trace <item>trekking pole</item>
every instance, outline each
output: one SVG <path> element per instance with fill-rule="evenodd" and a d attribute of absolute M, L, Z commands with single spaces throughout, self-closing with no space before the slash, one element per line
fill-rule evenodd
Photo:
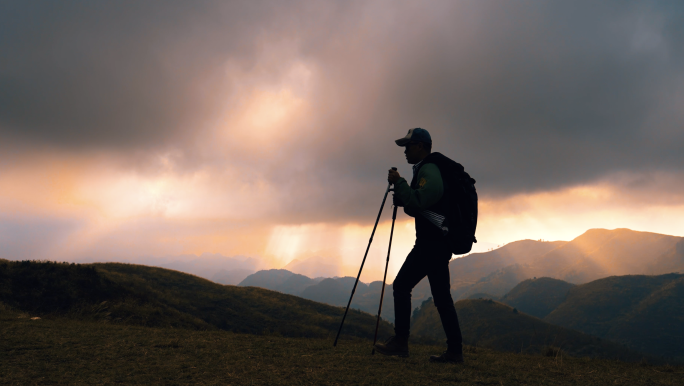
<path fill-rule="evenodd" d="M 377 337 L 382 306 L 384 297 L 386 277 L 390 258 L 391 245 L 392 245 L 393 232 L 397 211 L 397 206 L 394 206 L 392 218 L 392 223 L 389 244 L 387 257 L 385 271 L 383 279 L 383 283 L 379 307 L 376 323 L 375 335 L 373 345 L 372 356 L 375 352 L 375 345 L 377 341 Z"/>
<path fill-rule="evenodd" d="M 373 230 L 371 234 L 369 242 L 363 258 L 359 272 L 357 276 L 356 281 L 352 290 L 350 298 L 341 322 L 336 338 L 334 342 L 334 347 L 336 347 L 346 316 L 350 307 L 351 302 L 358 284 L 363 267 L 365 263 L 370 246 L 373 240 L 373 237 L 375 232 L 382 212 L 386 201 L 387 196 L 390 190 L 391 184 L 389 182 L 382 201 L 381 207 L 377 217 L 375 223 Z M 392 167 L 392 170 L 397 170 L 397 167 Z"/>

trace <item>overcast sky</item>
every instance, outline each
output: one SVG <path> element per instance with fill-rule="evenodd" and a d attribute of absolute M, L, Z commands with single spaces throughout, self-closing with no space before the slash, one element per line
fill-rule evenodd
<path fill-rule="evenodd" d="M 681 2 L 568 1 L 336 1 L 209 2 L 164 1 L 0 1 L 0 258 L 95 259 L 208 252 L 259 257 L 278 268 L 294 258 L 314 257 L 357 267 L 386 186 L 386 170 L 393 165 L 410 178 L 410 168 L 394 141 L 415 126 L 430 131 L 436 150 L 456 160 L 476 179 L 481 208 L 478 236 L 482 248 L 524 238 L 570 239 L 593 227 L 627 228 L 684 236 L 684 60 L 684 7 Z M 401 214 L 395 270 L 413 242 L 412 220 Z M 381 262 L 387 239 L 378 236 L 377 256 Z M 385 220 L 381 234 L 390 228 Z"/>

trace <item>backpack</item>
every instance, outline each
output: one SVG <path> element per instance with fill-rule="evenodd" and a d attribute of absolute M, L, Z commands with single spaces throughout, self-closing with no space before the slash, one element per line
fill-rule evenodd
<path fill-rule="evenodd" d="M 470 252 L 472 248 L 472 244 L 477 242 L 475 235 L 478 213 L 478 196 L 474 185 L 476 181 L 465 171 L 462 165 L 435 151 L 424 159 L 424 163 L 433 163 L 438 167 L 444 184 L 445 215 L 446 219 L 444 224 L 449 230 L 446 236 L 452 253 L 458 255 Z"/>

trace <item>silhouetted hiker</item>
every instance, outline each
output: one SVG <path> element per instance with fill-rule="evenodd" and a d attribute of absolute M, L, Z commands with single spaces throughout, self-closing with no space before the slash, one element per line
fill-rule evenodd
<path fill-rule="evenodd" d="M 394 170 L 389 170 L 388 181 L 394 185 L 394 205 L 403 206 L 406 214 L 415 218 L 416 239 L 414 247 L 407 257 L 394 281 L 395 335 L 383 343 L 377 343 L 374 348 L 384 355 L 409 356 L 408 343 L 410 331 L 411 301 L 411 291 L 426 275 L 429 281 L 433 298 L 446 334 L 448 348 L 443 354 L 431 356 L 430 361 L 459 363 L 463 362 L 462 345 L 462 337 L 456 311 L 450 292 L 449 262 L 453 254 L 445 236 L 443 204 L 444 186 L 440 170 L 431 160 L 431 155 L 447 158 L 438 153 L 431 153 L 432 141 L 428 131 L 420 128 L 410 129 L 406 137 L 396 140 L 397 145 L 404 147 L 407 162 L 414 165 L 411 185 Z"/>

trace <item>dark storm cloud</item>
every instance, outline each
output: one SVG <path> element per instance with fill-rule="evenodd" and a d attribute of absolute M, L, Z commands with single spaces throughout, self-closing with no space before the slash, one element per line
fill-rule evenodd
<path fill-rule="evenodd" d="M 235 60 L 248 66 L 254 58 L 255 45 L 271 33 L 278 33 L 279 23 L 270 23 L 270 30 L 265 30 L 262 24 L 279 11 L 275 5 L 239 3 L 164 1 L 89 1 L 33 2 L 3 2 L 0 6 L 0 50 L 2 57 L 0 68 L 0 132 L 10 137 L 37 142 L 46 142 L 69 148 L 96 147 L 123 148 L 167 145 L 197 131 L 206 117 L 214 112 L 220 102 L 220 90 L 226 86 L 223 68 L 227 60 Z"/>
<path fill-rule="evenodd" d="M 563 181 L 594 177 L 618 169 L 674 168 L 681 164 L 682 118 L 675 107 L 682 102 L 682 56 L 684 35 L 678 24 L 683 14 L 672 9 L 656 10 L 612 5 L 583 7 L 573 4 L 539 7 L 521 7 L 515 3 L 508 2 L 473 11 L 471 15 L 453 14 L 431 21 L 440 27 L 414 28 L 410 14 L 396 24 L 413 27 L 399 33 L 396 54 L 384 60 L 386 76 L 383 92 L 374 104 L 375 127 L 424 125 L 438 141 L 437 147 L 468 163 L 483 179 L 505 181 L 506 185 L 526 185 L 551 187 Z M 460 28 L 457 23 L 474 16 L 478 24 Z M 520 177 L 535 173 L 539 178 Z M 463 38 L 464 33 L 472 34 L 472 38 Z"/>
<path fill-rule="evenodd" d="M 3 6 L 0 18 L 0 53 L 0 134 L 65 146 L 118 148 L 176 146 L 188 167 L 225 162 L 244 164 L 278 185 L 283 214 L 273 214 L 295 222 L 355 218 L 376 210 L 385 171 L 390 166 L 400 166 L 403 175 L 410 171 L 394 141 L 412 127 L 424 127 L 432 133 L 436 149 L 460 161 L 477 180 L 482 196 L 496 197 L 594 182 L 620 172 L 643 174 L 678 171 L 684 160 L 684 114 L 680 111 L 684 96 L 684 12 L 678 2 L 364 2 L 178 3 L 168 1 L 137 3 L 23 3 Z M 317 128 L 269 153 L 218 154 L 188 142 L 221 107 L 217 95 L 230 94 L 232 85 L 223 78 L 225 61 L 238 62 L 246 75 L 277 81 L 284 63 L 297 55 L 315 68 L 315 84 L 310 96 L 312 115 L 305 124 Z M 282 62 L 263 64 L 269 48 L 292 45 Z"/>
<path fill-rule="evenodd" d="M 318 176 L 303 175 L 295 181 L 310 180 L 305 186 L 327 184 L 329 195 L 307 198 L 307 216 L 324 216 L 331 211 L 342 216 L 366 216 L 378 207 L 383 174 L 390 165 L 399 166 L 403 176 L 411 173 L 394 141 L 412 127 L 424 127 L 432 133 L 436 149 L 460 161 L 477 180 L 480 195 L 491 198 L 598 182 L 616 173 L 631 173 L 648 181 L 651 175 L 662 172 L 677 175 L 684 161 L 684 115 L 680 110 L 684 97 L 684 35 L 682 7 L 678 3 L 574 2 L 436 2 L 424 7 L 403 3 L 375 14 L 373 26 L 334 49 L 319 48 L 316 57 L 323 63 L 324 83 L 316 110 L 324 110 L 326 104 L 342 98 L 348 105 L 343 118 L 320 123 L 327 133 L 314 148 Z M 680 191 L 650 191 L 652 201 L 658 201 L 657 195 L 678 196 L 681 203 L 684 199 Z M 303 206 L 298 195 L 290 205 Z M 635 187 L 624 186 L 626 196 Z"/>
<path fill-rule="evenodd" d="M 393 72 L 408 82 L 397 82 L 388 95 L 394 95 L 392 106 L 406 118 L 420 116 L 443 142 L 439 147 L 463 160 L 484 185 L 504 194 L 514 191 L 549 189 L 586 182 L 618 170 L 638 171 L 676 170 L 684 159 L 680 150 L 684 136 L 681 129 L 684 122 L 674 106 L 682 102 L 682 47 L 681 9 L 653 9 L 647 6 L 601 3 L 588 6 L 573 2 L 546 3 L 538 7 L 509 2 L 474 12 L 479 24 L 469 31 L 477 37 L 467 45 L 459 44 L 459 27 L 447 27 L 447 33 L 441 36 L 422 36 L 415 41 L 433 41 L 437 43 L 412 52 L 404 51 Z"/>

